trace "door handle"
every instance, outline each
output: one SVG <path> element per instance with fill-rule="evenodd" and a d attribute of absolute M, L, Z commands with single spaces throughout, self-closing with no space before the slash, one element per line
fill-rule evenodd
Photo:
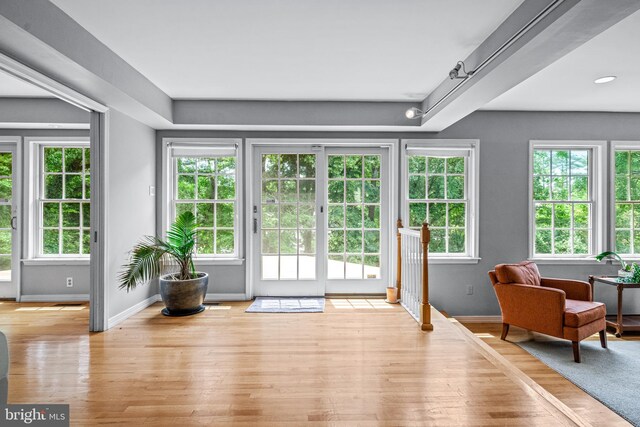
<path fill-rule="evenodd" d="M 17 230 L 17 216 L 13 216 L 11 219 L 11 227 L 13 230 Z"/>
<path fill-rule="evenodd" d="M 256 234 L 257 234 L 258 228 L 258 222 L 257 218 L 254 218 L 253 221 L 253 233 Z"/>

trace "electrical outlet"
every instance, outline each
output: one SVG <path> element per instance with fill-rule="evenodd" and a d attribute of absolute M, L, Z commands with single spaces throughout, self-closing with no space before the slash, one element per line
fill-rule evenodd
<path fill-rule="evenodd" d="M 155 196 L 155 186 L 149 186 L 149 195 L 151 196 Z"/>
<path fill-rule="evenodd" d="M 66 286 L 69 287 L 73 287 L 73 278 L 71 277 L 67 277 L 66 280 Z"/>
<path fill-rule="evenodd" d="M 469 295 L 473 295 L 473 285 L 469 285 L 467 286 L 467 290 L 466 294 Z"/>

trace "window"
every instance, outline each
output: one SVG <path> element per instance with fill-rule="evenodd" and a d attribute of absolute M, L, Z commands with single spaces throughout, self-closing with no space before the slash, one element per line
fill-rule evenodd
<path fill-rule="evenodd" d="M 477 254 L 476 220 L 477 142 L 443 141 L 407 143 L 404 165 L 405 175 L 405 226 L 414 229 L 419 229 L 425 220 L 429 223 L 431 232 L 430 252 L 435 258 L 475 258 Z"/>
<path fill-rule="evenodd" d="M 90 240 L 90 155 L 88 144 L 60 145 L 39 144 L 39 178 L 37 207 L 38 239 L 38 255 L 43 257 L 60 256 L 89 256 Z"/>
<path fill-rule="evenodd" d="M 615 251 L 622 254 L 633 255 L 640 255 L 640 149 L 616 149 L 615 155 Z"/>
<path fill-rule="evenodd" d="M 196 256 L 202 258 L 238 258 L 239 234 L 239 225 L 238 186 L 239 168 L 236 144 L 215 144 L 180 142 L 172 142 L 170 146 L 171 187 L 169 193 L 169 220 L 173 221 L 176 216 L 186 211 L 194 213 L 198 225 L 196 240 Z"/>
<path fill-rule="evenodd" d="M 603 217 L 598 201 L 602 200 L 600 171 L 604 170 L 599 163 L 604 156 L 599 155 L 604 146 L 585 143 L 573 143 L 567 144 L 548 142 L 531 142 L 531 170 L 530 181 L 532 246 L 531 251 L 533 258 L 585 258 L 598 252 L 601 246 L 601 233 L 604 228 L 598 224 Z"/>

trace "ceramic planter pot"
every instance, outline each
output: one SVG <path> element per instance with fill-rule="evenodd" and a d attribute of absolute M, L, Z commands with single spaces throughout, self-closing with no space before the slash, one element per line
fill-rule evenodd
<path fill-rule="evenodd" d="M 172 274 L 159 277 L 160 293 L 166 308 L 162 310 L 163 314 L 169 316 L 186 316 L 202 312 L 205 308 L 203 304 L 207 292 L 208 282 L 208 273 L 196 272 L 197 278 L 186 280 L 174 280 Z"/>
<path fill-rule="evenodd" d="M 386 302 L 391 303 L 393 304 L 398 303 L 398 295 L 397 288 L 393 287 L 387 287 L 386 290 L 387 295 Z"/>

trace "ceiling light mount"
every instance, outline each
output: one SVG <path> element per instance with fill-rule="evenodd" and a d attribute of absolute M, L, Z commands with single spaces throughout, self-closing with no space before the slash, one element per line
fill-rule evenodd
<path fill-rule="evenodd" d="M 458 61 L 454 68 L 449 72 L 449 77 L 451 80 L 456 79 L 467 79 L 472 76 L 476 72 L 474 71 L 476 70 L 467 72 L 465 68 L 465 65 L 463 61 Z M 464 74 L 460 76 L 460 71 L 461 69 Z"/>
<path fill-rule="evenodd" d="M 424 114 L 424 112 L 420 109 L 416 107 L 412 107 L 407 110 L 406 109 L 405 115 L 407 119 L 414 119 L 421 118 Z"/>
<path fill-rule="evenodd" d="M 613 81 L 618 77 L 616 76 L 604 76 L 594 80 L 594 83 L 597 84 L 603 84 L 608 83 Z"/>

